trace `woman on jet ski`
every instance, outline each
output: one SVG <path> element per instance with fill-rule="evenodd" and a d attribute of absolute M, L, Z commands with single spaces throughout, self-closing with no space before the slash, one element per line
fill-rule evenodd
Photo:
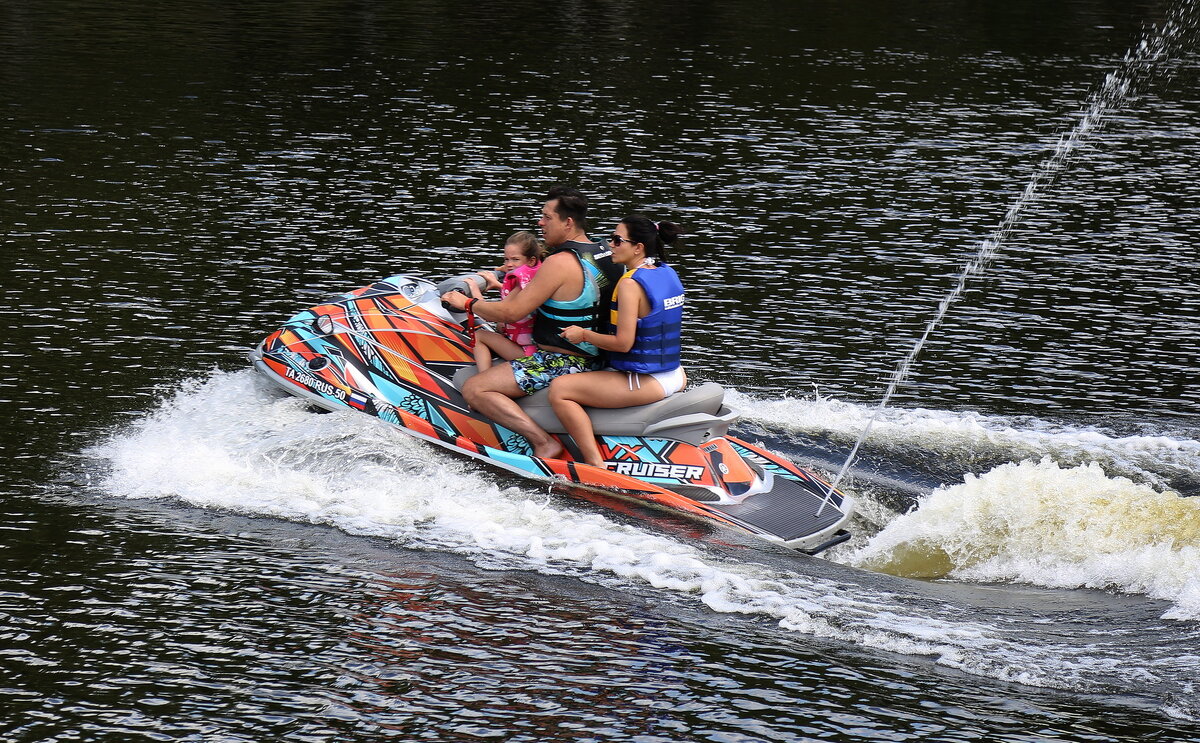
<path fill-rule="evenodd" d="M 675 271 L 666 264 L 666 248 L 682 233 L 679 226 L 670 222 L 654 222 L 640 215 L 623 218 L 609 237 L 613 261 L 625 265 L 626 271 L 615 287 L 608 335 L 578 326 L 569 326 L 562 331 L 562 337 L 572 343 L 588 342 L 608 352 L 609 366 L 604 370 L 571 374 L 557 378 L 550 384 L 550 402 L 557 416 L 577 444 L 587 464 L 603 467 L 604 463 L 585 407 L 620 408 L 653 403 L 683 389 L 687 381 L 680 359 L 684 289 Z"/>

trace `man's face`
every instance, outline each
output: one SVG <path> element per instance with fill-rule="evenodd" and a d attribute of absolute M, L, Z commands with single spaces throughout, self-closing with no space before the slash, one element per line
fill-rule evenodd
<path fill-rule="evenodd" d="M 570 234 L 570 220 L 560 217 L 556 210 L 558 199 L 546 201 L 542 209 L 541 217 L 538 222 L 544 241 L 548 247 L 555 247 L 566 242 Z"/>

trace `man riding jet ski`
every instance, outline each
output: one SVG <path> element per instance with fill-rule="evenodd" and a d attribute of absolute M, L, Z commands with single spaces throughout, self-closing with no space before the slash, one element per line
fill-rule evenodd
<path fill-rule="evenodd" d="M 490 368 L 465 382 L 462 392 L 473 409 L 527 438 L 537 457 L 555 457 L 562 452 L 562 445 L 523 411 L 515 400 L 544 389 L 558 376 L 601 369 L 603 361 L 595 344 L 569 342 L 561 334 L 569 326 L 598 327 L 602 320 L 607 320 L 608 299 L 623 270 L 599 244 L 590 240 L 585 233 L 587 200 L 576 190 L 557 186 L 549 192 L 539 223 L 549 254 L 532 280 L 519 292 L 497 302 L 481 301 L 454 290 L 441 297 L 451 309 L 468 312 L 486 321 L 510 323 L 534 314 L 533 339 L 539 349 L 532 355 Z"/>

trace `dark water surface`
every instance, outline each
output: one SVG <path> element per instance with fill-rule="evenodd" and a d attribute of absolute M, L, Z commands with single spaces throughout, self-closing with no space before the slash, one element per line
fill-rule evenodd
<path fill-rule="evenodd" d="M 1200 391 L 1195 382 L 1200 359 L 1200 94 L 1194 6 L 1161 2 L 516 3 L 205 3 L 145 8 L 104 1 L 16 2 L 0 6 L 0 292 L 0 405 L 6 466 L 0 476 L 0 739 L 16 741 L 516 740 L 529 741 L 1200 740 Z M 740 431 L 800 460 L 835 470 L 961 269 L 1015 205 L 1021 215 L 988 268 L 953 306 L 869 441 L 847 487 L 861 501 L 855 540 L 820 560 L 738 543 L 690 523 L 607 508 L 459 460 L 354 415 L 316 415 L 263 387 L 246 368 L 244 352 L 284 318 L 326 296 L 402 270 L 434 277 L 495 264 L 504 235 L 533 227 L 546 188 L 567 180 L 593 195 L 594 236 L 631 210 L 683 222 L 693 233 L 677 260 L 690 300 L 686 361 L 693 379 L 722 381 L 746 416 Z M 1031 199 L 1021 194 L 1114 70 L 1133 88 L 1100 103 L 1103 126 L 1082 136 L 1068 164 Z M 1124 62 L 1126 53 L 1174 22 L 1160 61 Z"/>

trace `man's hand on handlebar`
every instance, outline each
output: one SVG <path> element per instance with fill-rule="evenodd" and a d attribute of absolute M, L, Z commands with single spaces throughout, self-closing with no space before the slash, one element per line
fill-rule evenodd
<path fill-rule="evenodd" d="M 452 307 L 458 311 L 464 311 L 466 307 L 467 302 L 470 298 L 465 294 L 458 290 L 453 290 L 441 295 L 441 299 L 443 303 Z"/>

